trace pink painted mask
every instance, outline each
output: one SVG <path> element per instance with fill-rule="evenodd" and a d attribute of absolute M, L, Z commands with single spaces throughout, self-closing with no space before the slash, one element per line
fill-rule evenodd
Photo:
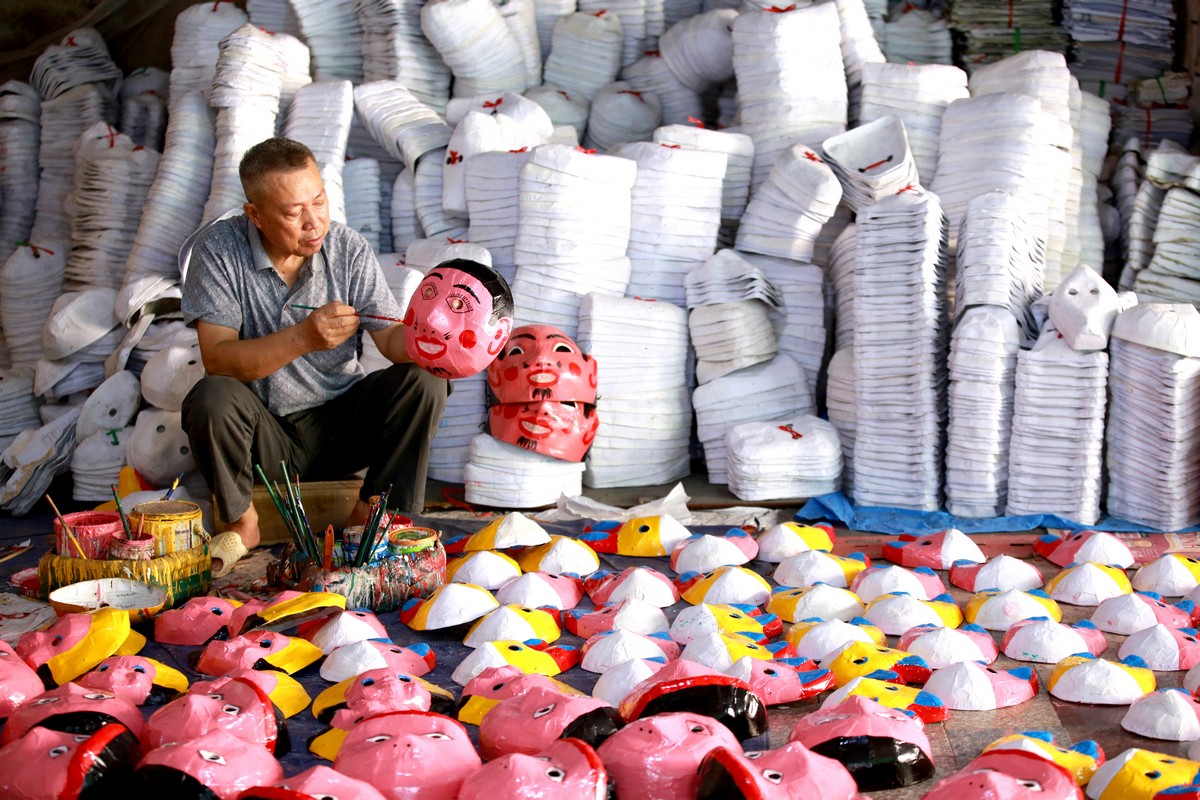
<path fill-rule="evenodd" d="M 581 461 L 594 440 L 599 427 L 599 418 L 595 405 L 579 402 L 536 401 L 521 403 L 506 403 L 491 406 L 488 411 L 489 431 L 494 438 L 546 456 L 573 462 Z"/>
<path fill-rule="evenodd" d="M 208 596 L 197 596 L 190 599 L 179 608 L 164 611 L 155 618 L 154 636 L 156 643 L 194 646 L 206 644 L 214 638 L 228 638 L 230 634 L 227 626 L 231 624 L 239 604 L 223 598 Z"/>
<path fill-rule="evenodd" d="M 464 685 L 456 715 L 459 720 L 470 724 L 481 725 L 484 718 L 500 701 L 540 689 L 554 690 L 569 693 L 573 691 L 570 687 L 542 674 L 526 674 L 519 667 L 509 664 L 485 668 Z"/>
<path fill-rule="evenodd" d="M 603 763 L 591 746 L 577 739 L 568 738 L 550 744 L 546 749 L 533 756 L 517 753 L 508 754 L 491 761 L 466 779 L 459 792 L 458 800 L 577 800 L 605 797 L 608 775 Z"/>
<path fill-rule="evenodd" d="M 112 656 L 105 660 L 93 670 L 77 681 L 82 686 L 106 690 L 118 695 L 137 705 L 160 705 L 174 698 L 188 689 L 187 678 L 182 673 L 157 661 L 140 656 Z"/>
<path fill-rule="evenodd" d="M 109 692 L 86 688 L 74 683 L 69 683 L 44 693 L 27 702 L 11 715 L 0 734 L 0 745 L 15 741 L 36 726 L 74 733 L 92 733 L 111 722 L 118 722 L 140 739 L 144 725 L 142 714 L 135 705 Z"/>
<path fill-rule="evenodd" d="M 265 692 L 254 683 L 242 678 L 230 678 L 194 685 L 189 693 L 159 709 L 147 721 L 142 743 L 146 751 L 172 743 L 196 738 L 218 729 L 226 731 L 243 742 L 257 745 L 280 756 L 285 754 L 290 746 L 282 716 Z"/>
<path fill-rule="evenodd" d="M 506 346 L 487 370 L 488 385 L 500 404 L 539 403 L 545 401 L 595 403 L 597 394 L 597 362 L 582 351 L 578 344 L 559 329 L 550 325 L 524 325 L 513 330 Z"/>
<path fill-rule="evenodd" d="M 336 728 L 347 730 L 363 719 L 387 712 L 403 710 L 430 711 L 436 699 L 429 688 L 433 685 L 408 675 L 383 668 L 371 670 L 323 692 L 314 703 L 313 713 Z M 453 694 L 437 695 L 438 712 L 450 710 L 454 704 Z M 341 693 L 341 702 L 335 702 Z"/>
<path fill-rule="evenodd" d="M 638 797 L 642 800 L 674 800 L 696 796 L 699 785 L 699 766 L 709 752 L 721 746 L 738 752 L 740 746 L 735 735 L 727 728 L 712 718 L 701 714 L 683 712 L 659 714 L 641 719 L 628 725 L 606 740 L 597 751 L 616 784 L 618 796 Z"/>
<path fill-rule="evenodd" d="M 748 684 L 751 690 L 768 706 L 790 703 L 809 699 L 835 686 L 835 677 L 831 671 L 817 668 L 816 663 L 808 659 L 786 658 L 771 660 L 757 659 L 746 656 L 734 663 L 727 672 Z"/>
<path fill-rule="evenodd" d="M 323 655 L 318 647 L 305 640 L 270 631 L 262 631 L 255 633 L 242 635 L 228 641 L 211 641 L 200 654 L 195 667 L 201 673 L 212 676 L 221 676 L 239 668 L 256 668 L 277 669 L 290 674 L 319 659 Z"/>
<path fill-rule="evenodd" d="M 465 259 L 454 259 L 437 265 L 427 273 L 412 296 L 404 320 L 404 337 L 408 354 L 417 365 L 437 376 L 449 379 L 468 377 L 485 369 L 503 350 L 512 327 L 513 303 L 511 290 L 503 277 L 484 265 Z"/>
<path fill-rule="evenodd" d="M 619 719 L 616 710 L 603 701 L 584 695 L 567 694 L 551 686 L 539 686 L 501 701 L 484 716 L 479 729 L 480 753 L 487 760 L 511 753 L 533 755 L 548 747 L 557 739 L 568 737 L 579 739 L 592 746 L 597 746 L 618 729 Z"/>
<path fill-rule="evenodd" d="M 0 749 L 0 795 L 11 800 L 24 800 L 36 798 L 54 798 L 58 800 L 77 800 L 84 796 L 112 796 L 132 770 L 138 759 L 137 738 L 120 723 L 110 722 L 91 733 L 74 733 L 35 727 L 24 736 Z"/>
<path fill-rule="evenodd" d="M 969 763 L 962 769 L 935 784 L 925 796 L 923 800 L 960 800 L 964 798 L 992 798 L 999 800 L 1082 800 L 1084 794 L 1067 770 L 1053 762 L 1020 750 L 1001 750 L 986 752 Z"/>
<path fill-rule="evenodd" d="M 385 800 L 384 795 L 368 783 L 342 774 L 325 765 L 317 765 L 303 772 L 276 782 L 270 786 L 256 787 L 247 790 L 238 796 L 239 800 Z"/>
<path fill-rule="evenodd" d="M 798 742 L 791 742 L 775 750 L 745 752 L 718 747 L 706 755 L 700 767 L 700 785 L 697 800 L 805 800 L 818 797 L 828 800 L 861 800 L 854 779 L 840 762 L 814 753 Z"/>
<path fill-rule="evenodd" d="M 765 703 L 741 680 L 698 663 L 681 659 L 669 663 L 634 687 L 620 704 L 619 711 L 627 724 L 639 719 L 667 712 L 686 712 L 707 715 L 717 720 L 735 734 L 739 740 L 749 739 L 767 731 L 767 715 Z"/>
<path fill-rule="evenodd" d="M 954 710 L 992 710 L 1018 705 L 1031 699 L 1038 693 L 1038 675 L 1029 667 L 1019 667 L 1006 670 L 996 669 L 974 662 L 957 662 L 934 672 L 925 686 L 925 690 L 941 699 L 946 708 Z"/>
<path fill-rule="evenodd" d="M 7 642 L 0 640 L 0 719 L 6 718 L 27 701 L 45 692 L 45 686 L 34 670 L 22 660 Z"/>
<path fill-rule="evenodd" d="M 394 800 L 456 800 L 462 782 L 482 765 L 463 725 L 450 718 L 430 712 L 401 711 L 381 715 L 364 720 L 348 732 L 334 763 L 334 770 L 369 783 Z"/>
<path fill-rule="evenodd" d="M 436 655 L 428 643 L 418 643 L 408 646 L 401 646 L 388 641 L 366 640 L 338 647 L 325 658 L 320 669 L 322 679 L 336 683 L 371 669 L 383 668 L 417 677 L 425 675 L 436 667 Z"/>
<path fill-rule="evenodd" d="M 148 752 L 139 764 L 135 773 L 134 797 L 165 797 L 182 798 L 215 796 L 221 800 L 235 800 L 242 791 L 251 787 L 271 784 L 283 778 L 283 770 L 278 760 L 263 746 L 251 746 L 224 729 L 214 729 L 196 738 L 170 743 Z"/>

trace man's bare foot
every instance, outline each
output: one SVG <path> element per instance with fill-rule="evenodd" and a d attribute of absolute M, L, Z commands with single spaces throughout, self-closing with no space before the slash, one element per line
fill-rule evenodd
<path fill-rule="evenodd" d="M 230 531 L 236 532 L 247 550 L 251 550 L 260 544 L 259 516 L 252 502 L 246 511 L 237 519 L 231 522 L 218 521 L 218 526 L 221 532 Z M 222 565 L 221 559 L 213 559 L 213 569 L 215 573 Z"/>

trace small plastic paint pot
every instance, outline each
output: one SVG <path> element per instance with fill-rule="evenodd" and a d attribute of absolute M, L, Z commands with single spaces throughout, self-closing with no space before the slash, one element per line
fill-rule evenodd
<path fill-rule="evenodd" d="M 394 556 L 413 553 L 433 547 L 438 539 L 438 532 L 432 529 L 420 527 L 405 527 L 391 529 L 388 536 L 388 546 L 389 554 Z"/>

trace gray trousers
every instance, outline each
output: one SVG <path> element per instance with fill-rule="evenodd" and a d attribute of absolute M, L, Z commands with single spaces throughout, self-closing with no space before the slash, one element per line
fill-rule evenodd
<path fill-rule="evenodd" d="M 182 426 L 188 436 L 194 457 L 226 521 L 234 521 L 249 509 L 257 463 L 270 481 L 282 481 L 281 461 L 286 463 L 289 477 L 316 480 L 343 478 L 365 467 L 367 471 L 360 494 L 363 501 L 391 486 L 388 507 L 416 514 L 423 510 L 429 450 L 451 389 L 450 383 L 411 364 L 396 364 L 366 376 L 341 395 L 323 405 L 282 416 L 273 415 L 244 383 L 226 376 L 207 376 L 196 383 L 182 404 Z"/>

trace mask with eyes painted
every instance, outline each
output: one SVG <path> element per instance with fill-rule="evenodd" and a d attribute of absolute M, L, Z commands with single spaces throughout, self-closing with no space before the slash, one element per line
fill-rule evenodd
<path fill-rule="evenodd" d="M 965 797 L 984 797 L 1003 800 L 1082 800 L 1084 795 L 1068 771 L 1053 762 L 1019 750 L 985 752 L 959 771 L 940 781 L 926 794 L 924 800 L 959 800 Z"/>
<path fill-rule="evenodd" d="M 599 418 L 595 405 L 579 402 L 538 401 L 523 403 L 506 403 L 491 406 L 488 411 L 489 431 L 494 438 L 540 454 L 566 461 L 581 462 L 593 442 L 599 427 Z"/>
<path fill-rule="evenodd" d="M 597 362 L 581 350 L 577 343 L 556 327 L 548 325 L 526 325 L 514 329 L 506 346 L 487 371 L 488 385 L 500 404 L 540 403 L 546 401 L 562 402 L 595 403 L 597 392 Z"/>
<path fill-rule="evenodd" d="M 1091 267 L 1081 264 L 1068 274 L 1054 291 L 1049 303 L 1049 317 L 1051 322 L 1072 349 L 1081 351 L 1102 350 L 1107 347 L 1109 335 L 1120 308 L 1117 292 Z"/>
<path fill-rule="evenodd" d="M 453 694 L 419 678 L 385 668 L 370 670 L 334 685 L 322 692 L 313 703 L 312 713 L 320 720 L 347 731 L 358 721 L 367 717 L 392 711 L 409 710 L 429 711 L 436 706 L 439 713 L 452 709 L 455 703 Z"/>
<path fill-rule="evenodd" d="M 45 692 L 45 686 L 31 667 L 22 660 L 7 642 L 0 640 L 0 719 L 6 718 L 28 700 Z"/>
<path fill-rule="evenodd" d="M 458 800 L 494 800 L 499 797 L 508 800 L 575 800 L 579 798 L 605 798 L 608 774 L 599 756 L 588 744 L 577 739 L 568 738 L 550 744 L 546 749 L 533 756 L 515 753 L 506 755 L 489 762 L 465 780 L 458 796 Z"/>
<path fill-rule="evenodd" d="M 34 800 L 40 798 L 54 798 L 58 800 L 78 800 L 82 797 L 114 796 L 117 790 L 123 786 L 138 759 L 137 738 L 122 723 L 110 722 L 91 733 L 73 733 L 40 728 L 33 729 L 20 739 L 0 748 L 0 795 L 11 800 Z"/>
<path fill-rule="evenodd" d="M 745 682 L 756 695 L 768 706 L 807 700 L 835 686 L 834 675 L 828 670 L 818 669 L 815 662 L 807 659 L 793 658 L 778 659 L 769 661 L 746 656 L 739 659 L 725 672 Z"/>
<path fill-rule="evenodd" d="M 631 723 L 606 740 L 597 751 L 616 784 L 618 796 L 638 797 L 644 800 L 671 800 L 696 796 L 699 784 L 698 768 L 709 751 L 722 747 L 738 751 L 740 746 L 735 735 L 725 726 L 708 716 L 686 712 L 657 714 Z"/>
<path fill-rule="evenodd" d="M 14 741 L 37 726 L 72 733 L 92 733 L 111 722 L 119 722 L 140 739 L 144 726 L 142 714 L 135 705 L 109 692 L 86 688 L 74 683 L 69 683 L 43 693 L 29 701 L 10 716 L 0 735 L 0 745 Z"/>
<path fill-rule="evenodd" d="M 697 713 L 712 717 L 735 734 L 738 739 L 749 739 L 767 731 L 767 715 L 765 703 L 741 680 L 698 663 L 683 659 L 670 662 L 634 687 L 621 702 L 619 710 L 626 723 L 667 712 Z"/>
<path fill-rule="evenodd" d="M 1139 748 L 1130 748 L 1108 761 L 1097 769 L 1088 785 L 1088 797 L 1097 800 L 1150 800 L 1161 794 L 1170 797 L 1170 791 L 1198 783 L 1200 776 L 1200 763 L 1171 755 Z"/>
<path fill-rule="evenodd" d="M 616 710 L 603 701 L 588 696 L 564 693 L 551 686 L 535 686 L 521 694 L 501 701 L 485 715 L 480 724 L 479 735 L 481 755 L 488 760 L 510 753 L 533 755 L 546 748 L 559 738 L 571 737 L 596 747 L 619 728 L 619 718 Z"/>
<path fill-rule="evenodd" d="M 82 686 L 106 690 L 124 698 L 137 705 L 160 705 L 188 689 L 188 681 L 184 674 L 158 661 L 138 656 L 113 656 L 105 660 L 92 671 L 83 676 L 78 682 Z"/>
<path fill-rule="evenodd" d="M 147 753 L 136 769 L 130 797 L 168 797 L 179 800 L 238 797 L 241 792 L 252 787 L 272 784 L 283 778 L 283 770 L 278 760 L 265 747 L 251 746 L 224 729 L 214 729 L 196 738 L 166 744 Z"/>
<path fill-rule="evenodd" d="M 749 752 L 718 748 L 706 755 L 700 767 L 700 785 L 697 800 L 804 800 L 817 797 L 827 800 L 862 800 L 852 776 L 840 762 L 812 752 L 798 742 L 791 742 L 776 750 Z"/>
<path fill-rule="evenodd" d="M 464 686 L 456 716 L 460 721 L 479 726 L 485 716 L 502 700 L 530 692 L 538 688 L 547 688 L 566 694 L 583 696 L 582 692 L 568 685 L 541 674 L 526 674 L 518 667 L 506 664 L 501 666 L 489 667 L 481 671 Z"/>
<path fill-rule="evenodd" d="M 138 641 L 144 644 L 144 637 L 131 631 L 128 611 L 109 607 L 103 607 L 90 614 L 72 613 L 63 615 L 46 630 L 28 632 L 21 635 L 15 647 L 16 652 L 42 679 L 47 686 L 62 685 L 82 675 L 119 650 L 128 647 Z M 136 646 L 123 652 L 136 652 L 141 648 Z"/>
<path fill-rule="evenodd" d="M 266 631 L 239 636 L 227 641 L 211 641 L 200 654 L 195 665 L 196 669 L 205 675 L 220 676 L 239 668 L 253 668 L 276 669 L 291 674 L 321 658 L 323 654 L 318 647 L 303 639 L 290 637 L 276 632 Z"/>
<path fill-rule="evenodd" d="M 238 800 L 385 800 L 384 796 L 370 784 L 341 774 L 326 765 L 319 765 L 277 782 L 271 786 L 251 788 L 238 796 Z"/>
<path fill-rule="evenodd" d="M 511 290 L 502 275 L 483 265 L 466 259 L 451 259 L 432 268 L 418 286 L 411 299 L 404 320 L 404 338 L 408 354 L 417 365 L 437 376 L 450 379 L 467 377 L 483 370 L 499 355 L 507 341 L 512 327 L 513 301 Z"/>
<path fill-rule="evenodd" d="M 370 783 L 387 796 L 412 800 L 456 800 L 462 782 L 482 765 L 463 725 L 454 720 L 431 712 L 401 711 L 376 716 L 362 721 L 348 733 L 333 765 L 337 771 Z"/>
<path fill-rule="evenodd" d="M 234 617 L 234 611 L 242 604 L 236 601 L 212 596 L 197 596 L 190 599 L 180 607 L 163 612 L 155 617 L 154 641 L 164 644 L 186 645 L 193 646 L 206 644 L 214 638 L 228 638 L 229 633 L 226 627 Z"/>
<path fill-rule="evenodd" d="M 291 748 L 282 712 L 277 709 L 263 689 L 251 681 L 241 678 L 230 678 L 195 684 L 187 694 L 162 707 L 148 719 L 142 743 L 146 751 L 171 743 L 196 738 L 218 729 L 226 731 L 243 742 L 260 746 L 282 757 Z"/>

